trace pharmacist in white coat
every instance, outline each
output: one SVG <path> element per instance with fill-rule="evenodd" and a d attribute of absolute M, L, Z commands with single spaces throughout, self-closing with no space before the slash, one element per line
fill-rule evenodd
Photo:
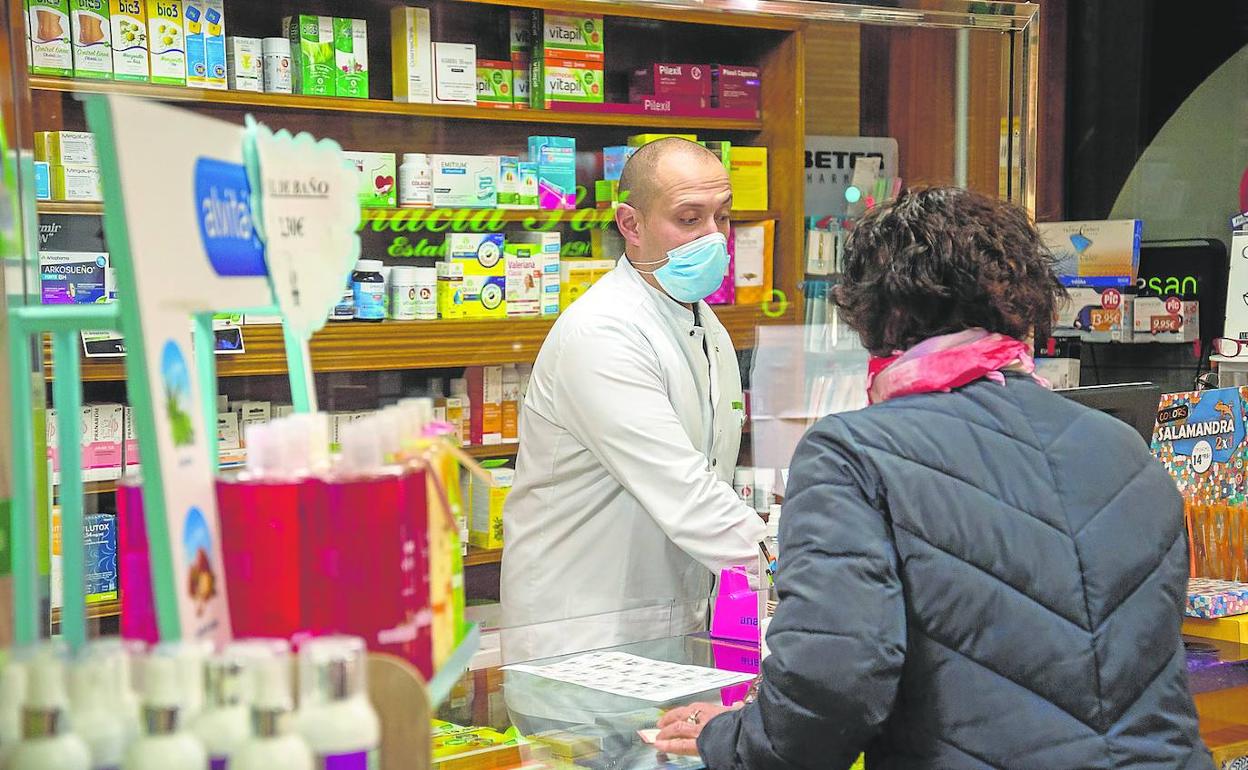
<path fill-rule="evenodd" d="M 704 301 L 726 276 L 731 186 L 720 160 L 698 144 L 670 137 L 645 146 L 628 161 L 619 186 L 629 202 L 618 207 L 615 221 L 627 245 L 619 265 L 562 314 L 539 352 L 522 409 L 517 476 L 505 508 L 501 595 L 503 614 L 502 656 L 514 662 L 706 629 L 713 578 L 723 568 L 743 564 L 756 576 L 765 525 L 732 490 L 745 412 L 737 358 L 727 332 Z"/>

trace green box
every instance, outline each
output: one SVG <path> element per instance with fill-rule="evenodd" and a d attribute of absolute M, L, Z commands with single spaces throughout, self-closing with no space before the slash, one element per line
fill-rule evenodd
<path fill-rule="evenodd" d="M 108 0 L 70 0 L 74 73 L 76 77 L 92 79 L 113 79 L 110 12 Z"/>
<path fill-rule="evenodd" d="M 31 72 L 36 74 L 69 76 L 73 74 L 73 64 L 71 42 L 71 28 L 69 0 L 25 0 L 28 30 L 31 40 Z"/>
<path fill-rule="evenodd" d="M 369 99 L 369 87 L 367 33 L 367 22 L 359 19 L 333 18 L 333 29 L 336 67 L 336 95 L 342 97 Z"/>
<path fill-rule="evenodd" d="M 534 60 L 531 88 L 531 103 L 535 109 L 544 109 L 552 102 L 591 103 L 603 103 L 605 94 L 604 73 L 601 63 L 583 62 L 572 60 Z"/>
<path fill-rule="evenodd" d="M 496 61 L 478 60 L 476 65 L 477 85 L 477 103 L 512 105 L 513 100 L 513 75 L 510 61 Z"/>
<path fill-rule="evenodd" d="M 344 151 L 343 155 L 355 166 L 359 179 L 359 197 L 361 208 L 394 208 L 397 204 L 397 174 L 396 157 L 394 153 Z"/>
<path fill-rule="evenodd" d="M 334 42 L 334 24 L 332 16 L 299 15 L 283 18 L 283 25 L 291 44 L 291 60 L 294 92 L 305 95 L 336 96 L 336 54 Z"/>

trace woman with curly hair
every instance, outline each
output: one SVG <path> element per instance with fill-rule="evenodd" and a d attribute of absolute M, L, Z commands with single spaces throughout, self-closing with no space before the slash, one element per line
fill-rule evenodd
<path fill-rule="evenodd" d="M 1064 293 L 1053 272 L 1051 257 L 1022 209 L 956 188 L 912 191 L 864 216 L 845 245 L 845 273 L 835 300 L 872 355 L 868 409 L 824 418 L 804 438 L 793 461 L 780 537 L 782 560 L 776 579 L 780 600 L 766 638 L 769 648 L 755 702 L 733 711 L 702 703 L 666 714 L 657 745 L 666 752 L 700 753 L 709 768 L 848 768 L 864 750 L 870 770 L 1212 768 L 1189 693 L 1180 630 L 1188 563 L 1180 497 L 1172 480 L 1131 427 L 1055 394 L 1034 373 L 1031 339 L 1049 328 Z"/>

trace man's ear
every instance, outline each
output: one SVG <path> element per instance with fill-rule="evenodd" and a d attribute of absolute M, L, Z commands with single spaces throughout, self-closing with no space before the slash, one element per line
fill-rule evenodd
<path fill-rule="evenodd" d="M 640 229 L 641 225 L 639 212 L 629 204 L 622 203 L 617 206 L 615 214 L 615 221 L 618 229 L 627 244 L 635 248 L 639 247 L 641 243 Z"/>

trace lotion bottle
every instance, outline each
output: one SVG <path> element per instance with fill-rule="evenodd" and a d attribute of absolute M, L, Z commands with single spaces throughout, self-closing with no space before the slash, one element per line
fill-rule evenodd
<path fill-rule="evenodd" d="M 328 636 L 312 639 L 301 649 L 299 657 L 301 703 L 297 721 L 299 730 L 311 750 L 317 767 L 376 767 L 380 736 L 379 720 L 366 695 L 365 666 L 365 644 L 359 637 Z"/>
<path fill-rule="evenodd" d="M 75 662 L 69 672 L 70 706 L 74 730 L 89 748 L 93 770 L 116 770 L 120 767 L 128 740 L 128 726 L 121 703 L 121 694 L 118 687 L 118 662 L 109 650 L 88 649 L 88 653 Z"/>
<path fill-rule="evenodd" d="M 64 666 L 54 653 L 42 650 L 29 665 L 29 685 L 23 710 L 22 740 L 15 748 L 7 763 L 7 770 L 91 770 L 91 756 L 85 741 L 70 729 L 68 714 Z"/>
<path fill-rule="evenodd" d="M 143 732 L 127 751 L 121 770 L 208 770 L 209 766 L 207 754 L 201 742 L 192 734 L 186 731 L 182 722 L 184 697 L 182 684 L 183 678 L 179 661 L 165 652 L 154 652 L 145 660 L 143 668 L 144 695 L 143 702 Z"/>
<path fill-rule="evenodd" d="M 255 660 L 251 670 L 252 690 L 252 704 L 250 710 L 251 735 L 234 754 L 228 770 L 314 770 L 313 756 L 304 739 L 294 731 L 290 660 L 286 653 Z"/>

